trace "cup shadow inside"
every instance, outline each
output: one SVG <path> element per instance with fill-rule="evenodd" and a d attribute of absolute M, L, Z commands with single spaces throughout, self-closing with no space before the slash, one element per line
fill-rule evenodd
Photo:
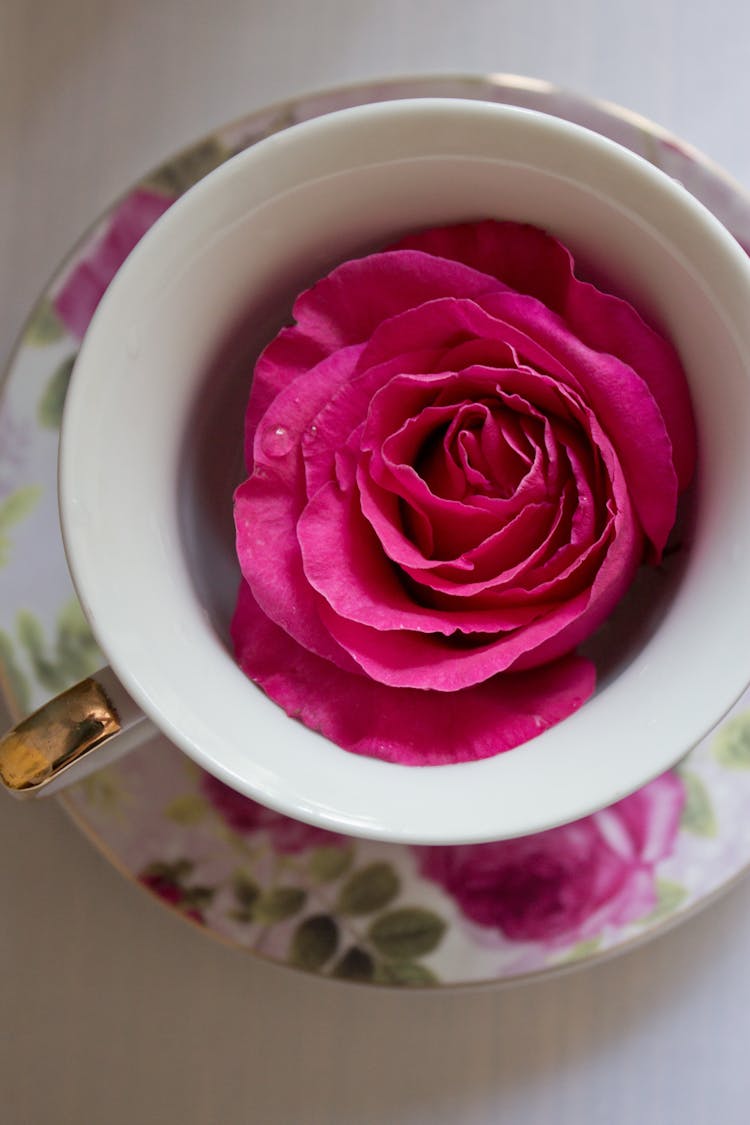
<path fill-rule="evenodd" d="M 243 442 L 245 413 L 255 362 L 264 344 L 274 333 L 268 329 L 269 314 L 264 317 L 251 312 L 237 321 L 219 342 L 206 368 L 201 387 L 193 402 L 182 448 L 177 500 L 179 521 L 188 569 L 196 595 L 222 644 L 231 651 L 229 629 L 241 575 L 235 551 L 235 535 L 233 517 L 233 493 L 245 475 Z"/>

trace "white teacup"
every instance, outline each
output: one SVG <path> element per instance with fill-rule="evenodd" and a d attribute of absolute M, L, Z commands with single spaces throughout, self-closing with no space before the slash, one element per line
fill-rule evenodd
<path fill-rule="evenodd" d="M 19 793 L 51 791 L 128 746 L 128 730 L 142 713 L 197 763 L 237 790 L 292 816 L 349 834 L 422 843 L 480 841 L 533 833 L 576 818 L 621 798 L 675 764 L 725 713 L 750 680 L 750 263 L 729 233 L 683 188 L 630 152 L 575 125 L 529 111 L 478 102 L 430 99 L 380 104 L 336 112 L 273 136 L 227 162 L 181 198 L 144 238 L 114 280 L 97 311 L 79 356 L 67 401 L 61 441 L 60 506 L 67 556 L 84 610 L 111 665 L 94 684 L 68 693 L 6 737 L 0 751 L 0 769 Z M 529 222 L 550 230 L 594 267 L 601 267 L 676 344 L 688 376 L 698 423 L 700 460 L 690 544 L 684 564 L 647 604 L 641 629 L 617 650 L 594 698 L 568 719 L 515 750 L 475 763 L 418 769 L 349 754 L 291 719 L 246 678 L 233 659 L 227 632 L 239 579 L 231 512 L 233 488 L 241 478 L 243 417 L 254 358 L 288 316 L 293 296 L 340 261 L 381 246 L 414 229 L 489 217 Z"/>

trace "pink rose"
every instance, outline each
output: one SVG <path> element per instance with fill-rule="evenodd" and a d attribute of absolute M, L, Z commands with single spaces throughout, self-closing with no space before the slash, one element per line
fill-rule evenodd
<path fill-rule="evenodd" d="M 684 785 L 676 774 L 665 774 L 628 798 L 599 813 L 560 828 L 524 838 L 488 844 L 414 849 L 422 875 L 438 883 L 455 901 L 465 916 L 478 925 L 495 929 L 511 940 L 565 944 L 583 940 L 599 933 L 608 924 L 621 926 L 644 916 L 656 906 L 654 867 L 672 853 L 685 798 Z"/>
<path fill-rule="evenodd" d="M 146 232 L 171 205 L 174 199 L 139 187 L 124 199 L 112 213 L 104 231 L 82 258 L 77 262 L 54 299 L 54 306 L 60 318 L 74 336 L 82 340 L 100 300 L 119 268 Z"/>
<path fill-rule="evenodd" d="M 250 834 L 261 831 L 267 831 L 276 851 L 285 854 L 295 854 L 308 848 L 318 846 L 334 846 L 346 840 L 340 835 L 302 823 L 263 806 L 235 791 L 209 774 L 204 774 L 202 780 L 202 791 L 230 827 L 236 832 Z"/>
<path fill-rule="evenodd" d="M 576 710 L 594 690 L 594 668 L 571 651 L 601 624 L 624 593 L 644 557 L 658 562 L 675 518 L 677 498 L 694 471 L 695 439 L 689 394 L 676 353 L 627 303 L 575 277 L 571 255 L 560 243 L 534 227 L 486 221 L 416 234 L 393 249 L 341 265 L 295 302 L 295 325 L 280 332 L 257 363 L 246 418 L 246 458 L 251 475 L 235 493 L 236 546 L 244 580 L 232 626 L 236 655 L 245 672 L 291 714 L 348 749 L 414 765 L 482 758 L 517 745 Z"/>

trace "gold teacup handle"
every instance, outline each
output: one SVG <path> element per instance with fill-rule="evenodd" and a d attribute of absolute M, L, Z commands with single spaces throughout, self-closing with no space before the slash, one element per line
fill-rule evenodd
<path fill-rule="evenodd" d="M 82 681 L 54 698 L 21 722 L 0 739 L 0 781 L 16 797 L 24 798 L 51 794 L 109 763 L 143 741 L 154 729 L 109 668 L 104 668 L 93 676 Z"/>

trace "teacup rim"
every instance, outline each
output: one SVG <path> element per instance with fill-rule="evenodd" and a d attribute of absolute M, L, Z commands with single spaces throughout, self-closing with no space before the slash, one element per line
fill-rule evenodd
<path fill-rule="evenodd" d="M 582 127 L 531 109 L 449 98 L 411 98 L 348 108 L 304 122 L 267 139 L 216 169 L 178 201 L 145 237 L 105 295 L 82 347 L 63 419 L 60 459 L 60 502 L 66 551 L 82 605 L 102 646 L 128 690 L 165 733 L 199 763 L 233 787 L 289 815 L 349 834 L 414 843 L 459 843 L 526 834 L 579 818 L 620 798 L 659 774 L 697 743 L 721 717 L 717 710 L 667 762 L 655 762 L 652 774 L 616 786 L 600 783 L 596 796 L 583 801 L 570 795 L 559 817 L 540 816 L 536 821 L 528 817 L 512 831 L 473 826 L 467 818 L 462 831 L 446 837 L 443 830 L 422 818 L 419 828 L 407 823 L 390 826 L 386 835 L 378 823 L 348 819 L 338 810 L 291 801 L 282 792 L 251 783 L 214 754 L 206 754 L 194 732 L 189 734 L 165 712 L 154 692 L 126 659 L 120 659 L 117 639 L 102 621 L 101 598 L 91 600 L 92 578 L 85 559 L 73 507 L 78 459 L 69 456 L 84 410 L 81 372 L 98 366 L 97 353 L 121 291 L 150 253 L 158 253 L 158 240 L 171 237 L 191 207 L 201 206 L 204 198 L 213 196 L 217 184 L 263 159 L 264 154 L 295 145 L 300 129 L 312 140 L 343 122 L 389 117 L 416 107 L 436 116 L 449 110 L 472 117 L 543 119 L 545 128 L 571 135 L 583 135 L 603 151 L 613 152 L 665 190 L 672 188 L 675 199 L 687 197 L 700 212 L 744 278 L 750 293 L 750 269 L 740 257 L 742 252 L 729 233 L 707 209 L 657 169 L 613 141 Z M 442 771 L 476 771 L 476 775 L 497 772 L 498 757 L 476 762 L 430 768 Z M 721 714 L 725 713 L 745 688 L 750 669 L 722 692 Z M 512 753 L 531 752 L 561 728 L 552 729 Z M 368 771 L 412 769 L 366 760 Z M 575 723 L 576 715 L 565 723 Z"/>

